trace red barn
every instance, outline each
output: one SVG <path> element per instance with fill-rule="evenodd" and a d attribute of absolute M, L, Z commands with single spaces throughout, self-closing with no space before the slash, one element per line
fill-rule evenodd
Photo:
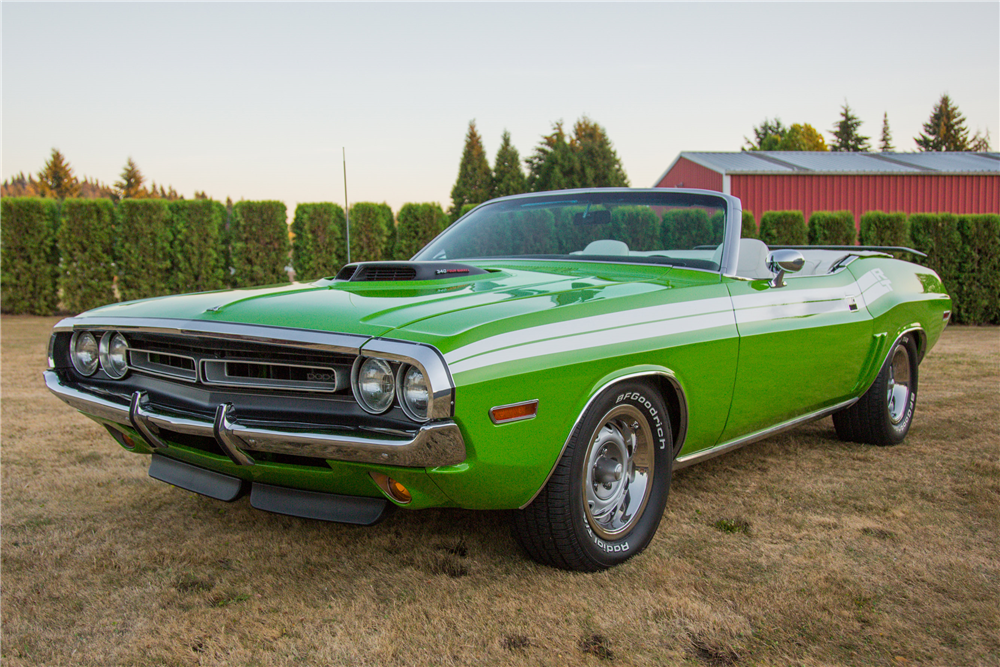
<path fill-rule="evenodd" d="M 682 152 L 653 187 L 687 187 L 718 191 L 739 197 L 745 210 L 752 211 L 758 222 L 762 213 L 774 210 L 802 210 L 807 220 L 813 211 L 851 210 L 857 222 L 862 213 L 871 210 L 913 212 L 949 212 L 960 214 L 1000 213 L 1000 153 L 931 152 L 917 153 L 883 153 L 755 151 L 751 152 Z"/>

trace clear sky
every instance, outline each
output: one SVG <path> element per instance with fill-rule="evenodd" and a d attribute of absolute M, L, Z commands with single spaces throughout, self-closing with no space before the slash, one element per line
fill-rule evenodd
<path fill-rule="evenodd" d="M 861 130 L 876 143 L 887 111 L 897 150 L 915 151 L 914 139 L 942 93 L 948 92 L 966 117 L 970 132 L 989 130 L 994 151 L 1000 143 L 1000 3 L 620 4 L 22 4 L 2 2 L 2 177 L 41 170 L 53 146 L 64 152 L 76 172 L 113 184 L 130 155 L 148 179 L 173 186 L 188 198 L 197 188 L 217 199 L 279 199 L 292 211 L 297 202 L 343 201 L 342 147 L 346 147 L 350 201 L 387 201 L 397 212 L 402 203 L 436 201 L 448 207 L 469 119 L 476 119 L 491 165 L 505 127 L 524 159 L 555 120 L 571 124 L 584 113 L 607 128 L 633 186 L 650 187 L 680 151 L 736 151 L 765 116 L 814 125 L 828 139 L 845 99 L 864 122 Z"/>

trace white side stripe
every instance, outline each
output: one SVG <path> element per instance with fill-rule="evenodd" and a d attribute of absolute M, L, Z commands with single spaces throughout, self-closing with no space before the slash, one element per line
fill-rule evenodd
<path fill-rule="evenodd" d="M 489 337 L 454 350 L 444 356 L 449 364 L 474 356 L 512 346 L 518 346 L 543 340 L 623 327 L 709 313 L 732 310 L 731 300 L 727 297 L 719 297 L 698 301 L 666 304 L 642 308 L 634 310 L 582 318 L 556 323 L 538 326 Z"/>
<path fill-rule="evenodd" d="M 617 328 L 531 343 L 517 347 L 502 349 L 450 364 L 451 373 L 459 373 L 493 365 L 553 354 L 614 345 L 720 327 L 736 325 L 733 311 L 728 311 L 646 323 L 622 328 Z"/>
<path fill-rule="evenodd" d="M 839 287 L 795 291 L 771 290 L 760 293 L 660 305 L 543 325 L 492 336 L 449 352 L 444 356 L 453 374 L 493 365 L 564 352 L 601 347 L 739 324 L 841 312 L 849 313 L 848 304 L 852 299 L 861 310 L 892 291 L 892 284 L 881 269 L 873 269 L 851 284 Z"/>

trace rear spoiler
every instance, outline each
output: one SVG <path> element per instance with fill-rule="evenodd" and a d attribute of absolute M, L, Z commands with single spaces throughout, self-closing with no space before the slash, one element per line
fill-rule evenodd
<path fill-rule="evenodd" d="M 926 258 L 927 254 L 911 248 L 900 246 L 872 246 L 850 245 L 769 245 L 768 249 L 786 249 L 807 250 L 811 249 L 830 250 L 840 250 L 848 252 L 866 251 L 887 253 L 894 252 L 905 252 L 922 258 Z"/>

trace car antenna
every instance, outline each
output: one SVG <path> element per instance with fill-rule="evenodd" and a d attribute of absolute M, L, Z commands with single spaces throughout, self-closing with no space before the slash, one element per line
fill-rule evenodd
<path fill-rule="evenodd" d="M 351 263 L 350 246 L 349 212 L 347 190 L 346 158 L 346 149 L 342 146 L 343 160 L 344 186 L 345 196 L 345 221 L 347 244 L 347 261 L 349 265 Z"/>

